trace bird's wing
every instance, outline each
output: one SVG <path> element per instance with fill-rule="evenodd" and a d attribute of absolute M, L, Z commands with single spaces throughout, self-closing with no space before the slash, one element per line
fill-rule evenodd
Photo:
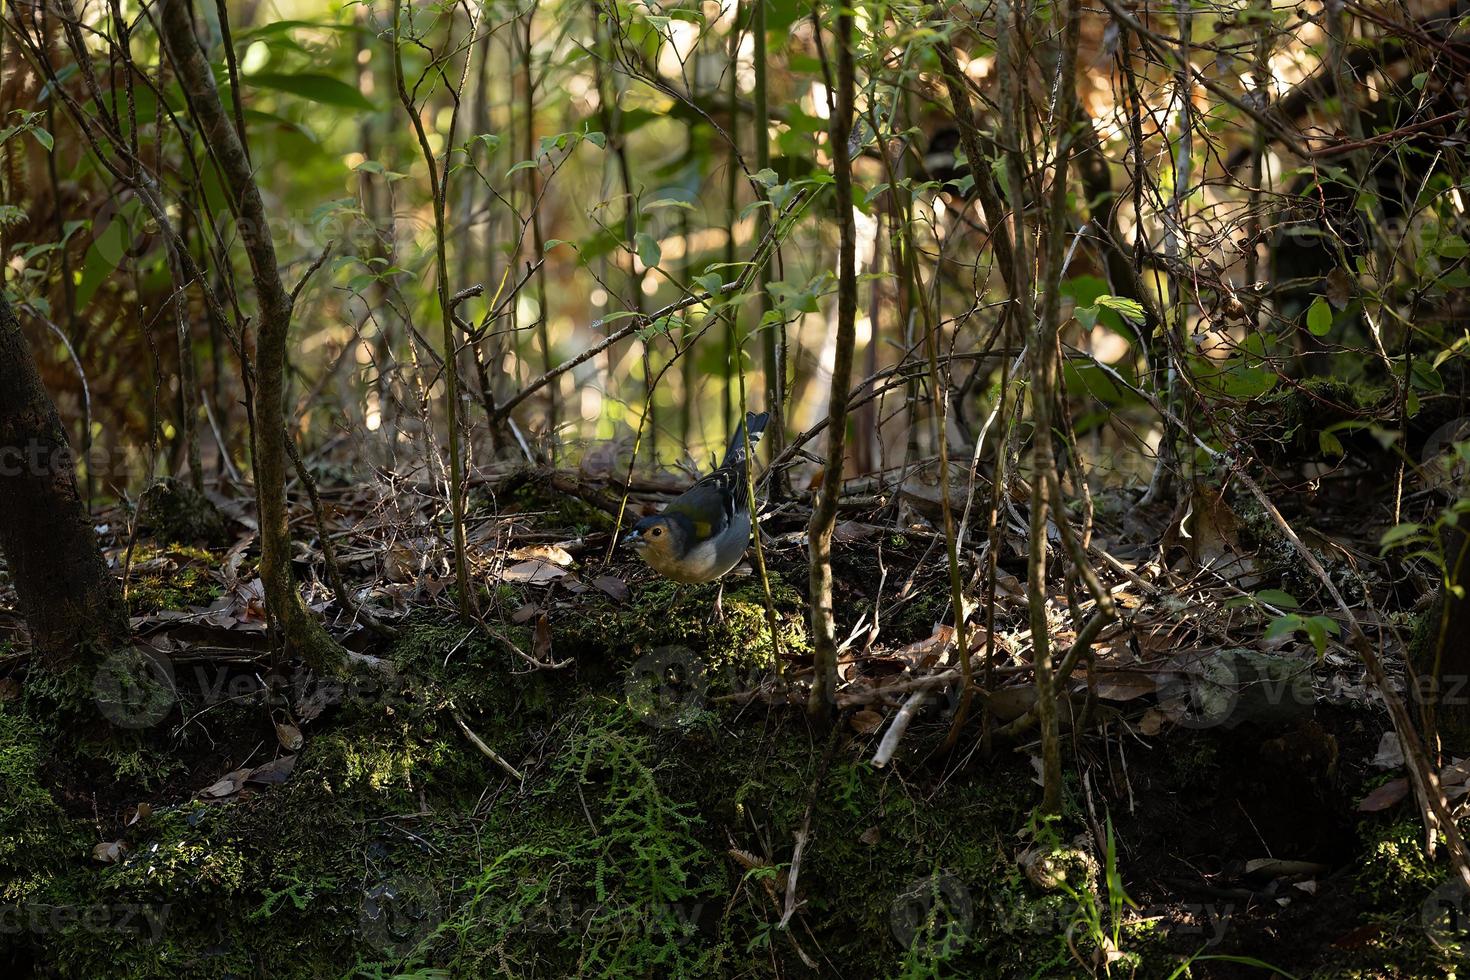
<path fill-rule="evenodd" d="M 736 470 L 721 468 L 698 481 L 689 489 L 665 506 L 664 513 L 680 515 L 690 522 L 695 538 L 701 540 L 718 535 L 730 525 L 738 507 L 744 506 L 740 499 L 741 476 Z"/>
<path fill-rule="evenodd" d="M 749 448 L 752 452 L 759 442 L 769 421 L 769 413 L 764 412 L 759 414 L 748 413 L 746 419 L 737 429 L 732 437 L 725 456 L 721 464 L 721 469 L 740 466 L 747 457 L 747 432 Z"/>

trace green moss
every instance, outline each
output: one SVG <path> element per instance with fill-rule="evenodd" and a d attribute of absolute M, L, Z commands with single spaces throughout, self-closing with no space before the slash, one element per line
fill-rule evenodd
<path fill-rule="evenodd" d="M 228 541 L 228 532 L 223 515 L 208 498 L 188 484 L 169 477 L 156 483 L 145 491 L 140 502 L 139 522 L 157 541 L 187 544 L 200 544 L 211 547 L 221 547 Z"/>
<path fill-rule="evenodd" d="M 52 739 L 42 727 L 7 708 L 0 711 L 0 837 L 0 902 L 21 902 L 57 867 L 87 852 L 86 839 L 76 832 L 48 789 L 41 781 L 42 771 L 51 759 L 46 747 Z"/>
<path fill-rule="evenodd" d="M 718 703 L 710 690 L 652 689 L 654 698 L 693 698 L 677 724 L 644 709 L 627 684 L 657 646 L 681 643 L 705 664 L 764 671 L 770 663 L 760 585 L 749 580 L 726 594 L 726 623 L 708 623 L 709 592 L 649 583 L 625 605 L 582 597 L 585 619 L 552 605 L 553 656 L 575 660 L 566 670 L 529 672 L 509 645 L 530 651 L 530 629 L 501 624 L 494 633 L 420 616 L 383 655 L 392 670 L 355 670 L 332 707 L 302 726 L 307 737 L 288 780 L 214 802 L 196 793 L 245 757 L 258 764 L 271 717 L 264 704 L 231 703 L 199 712 L 176 748 L 200 750 L 209 761 L 168 792 L 138 792 L 153 811 L 132 825 L 81 807 L 68 817 L 45 783 L 55 751 L 91 752 L 85 740 L 58 741 L 19 708 L 0 712 L 0 772 L 7 788 L 0 819 L 0 872 L 24 902 L 142 908 L 163 916 L 157 937 L 78 927 L 1 936 L 0 955 L 49 963 L 60 976 L 394 976 L 440 970 L 456 976 L 661 976 L 804 975 L 803 954 L 847 976 L 1060 976 L 1074 973 L 1073 944 L 1084 957 L 1114 937 L 1140 976 L 1166 975 L 1176 962 L 1144 924 L 1115 932 L 1109 907 L 1122 885 L 1086 863 L 1066 864 L 1077 847 L 1059 827 L 1052 842 L 1067 871 L 1053 887 L 1039 887 L 1015 860 L 1036 793 L 1028 760 L 1003 756 L 940 781 L 918 769 L 876 770 L 867 762 L 873 745 L 842 727 L 825 771 L 823 741 L 798 714 Z M 1434 869 L 1415 863 L 1414 834 L 1394 832 L 1367 854 L 1375 892 L 1388 907 L 1413 900 Z M 1169 751 L 1179 785 L 1206 784 L 1216 767 L 1214 740 L 1182 740 Z M 796 890 L 803 903 L 790 929 L 780 929 L 796 833 L 809 826 Z M 791 647 L 802 643 L 799 597 L 779 578 L 772 584 Z M 454 713 L 526 777 L 512 781 L 463 735 Z M 97 840 L 120 840 L 127 849 L 113 865 L 89 859 Z M 944 722 L 919 718 L 908 736 L 916 745 L 939 735 Z M 140 767 L 156 749 L 141 741 L 133 749 Z M 229 737 L 239 748 L 208 754 L 206 747 Z M 27 688 L 26 710 L 49 711 Z"/>
<path fill-rule="evenodd" d="M 1319 433 L 1337 423 L 1360 419 L 1382 405 L 1389 390 L 1379 386 L 1327 376 L 1310 376 L 1289 385 L 1278 386 L 1259 400 L 1266 413 L 1256 413 L 1256 418 L 1269 417 L 1279 420 L 1276 437 L 1286 451 L 1316 457 L 1323 451 L 1319 441 Z"/>
<path fill-rule="evenodd" d="M 1423 826 L 1418 820 L 1402 820 L 1390 823 L 1376 820 L 1365 821 L 1359 830 L 1364 840 L 1364 858 L 1356 883 L 1377 903 L 1417 900 L 1435 887 L 1443 877 L 1443 868 L 1435 865 L 1425 856 Z"/>
<path fill-rule="evenodd" d="M 139 544 L 133 552 L 128 585 L 128 602 L 131 615 L 144 615 L 165 610 L 181 610 L 193 606 L 207 606 L 222 594 L 222 587 L 210 571 L 216 560 L 209 552 L 199 548 L 179 545 L 164 547 Z"/>

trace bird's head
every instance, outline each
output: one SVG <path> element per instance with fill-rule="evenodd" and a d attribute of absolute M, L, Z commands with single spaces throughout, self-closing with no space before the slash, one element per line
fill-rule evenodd
<path fill-rule="evenodd" d="M 623 539 L 623 544 L 631 548 L 656 569 L 662 571 L 677 563 L 684 553 L 687 533 L 681 522 L 671 515 L 661 514 L 642 518 Z"/>

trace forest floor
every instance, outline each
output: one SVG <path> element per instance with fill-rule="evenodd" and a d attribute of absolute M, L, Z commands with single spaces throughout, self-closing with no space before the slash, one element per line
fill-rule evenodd
<path fill-rule="evenodd" d="M 354 655 L 345 678 L 319 678 L 270 655 L 248 504 L 240 493 L 215 493 L 225 525 L 156 510 L 136 524 L 119 508 L 99 525 L 110 561 L 126 577 L 138 648 L 93 676 L 53 676 L 32 667 L 20 642 L 0 644 L 0 965 L 38 976 L 880 976 L 1446 976 L 1470 946 L 1438 913 L 1460 901 L 1443 864 L 1429 859 L 1384 704 L 1331 631 L 1321 652 L 1307 629 L 1266 636 L 1289 596 L 1304 619 L 1323 611 L 1320 590 L 1251 502 L 1199 493 L 1176 509 L 1147 513 L 1122 494 L 1095 500 L 1097 554 L 1124 616 L 1105 631 L 1063 701 L 1067 810 L 1060 822 L 1036 821 L 1038 745 L 1024 718 L 1036 700 L 1029 676 L 1023 529 L 1008 519 L 993 593 L 977 561 L 971 629 L 995 646 L 990 676 L 953 753 L 941 751 L 954 711 L 948 583 L 933 487 L 843 509 L 834 558 L 842 658 L 838 724 L 813 728 L 796 703 L 807 654 L 805 514 L 799 502 L 780 507 L 764 526 L 772 605 L 757 575 L 741 569 L 725 583 L 724 620 L 713 617 L 714 586 L 675 588 L 609 545 L 621 488 L 586 463 L 581 471 L 515 471 L 478 480 L 469 517 L 481 622 L 459 620 L 433 493 L 407 481 L 370 491 L 348 473 L 321 475 L 324 520 L 351 600 L 392 630 L 371 629 L 334 597 L 321 550 L 301 545 L 297 569 L 311 604 Z M 1384 604 L 1385 628 L 1413 629 L 1412 596 L 1396 608 L 1369 529 L 1325 492 L 1312 501 L 1320 560 Z M 916 689 L 933 690 L 886 766 L 872 761 L 900 708 Z M 1050 599 L 1054 643 L 1063 650 L 1075 633 L 1065 582 Z M 636 483 L 630 513 L 657 502 L 672 480 Z M 294 509 L 297 541 L 321 540 L 304 496 Z M 1452 801 L 1465 799 L 1467 772 L 1451 766 L 1444 776 Z M 986 717 L 1009 729 L 982 745 Z"/>

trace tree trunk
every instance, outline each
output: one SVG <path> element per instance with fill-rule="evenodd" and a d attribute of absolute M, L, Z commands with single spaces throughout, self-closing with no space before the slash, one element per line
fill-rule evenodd
<path fill-rule="evenodd" d="M 56 669 L 83 663 L 128 638 L 128 626 L 119 588 L 100 555 L 90 521 L 77 488 L 72 451 L 55 407 L 44 388 L 13 308 L 0 293 L 0 550 L 6 559 L 35 652 L 46 667 Z"/>
<path fill-rule="evenodd" d="M 808 713 L 816 719 L 829 718 L 835 706 L 838 655 L 835 633 L 831 545 L 845 465 L 845 441 L 854 346 L 857 287 L 855 268 L 855 229 L 849 141 L 854 113 L 855 71 L 853 45 L 853 16 L 847 7 L 836 7 L 837 77 L 836 111 L 832 118 L 831 131 L 836 210 L 840 230 L 837 321 L 828 418 L 826 459 L 821 488 L 809 522 L 810 558 L 809 573 L 811 630 L 814 655 L 814 675 L 808 701 Z"/>
<path fill-rule="evenodd" d="M 211 69 L 193 32 L 189 0 L 169 0 L 162 4 L 160 30 L 171 63 L 220 170 L 227 192 L 235 200 L 243 246 L 250 264 L 259 307 L 256 373 L 255 477 L 261 551 L 260 572 L 267 604 L 289 652 L 300 657 L 315 670 L 333 670 L 343 661 L 344 653 L 306 608 L 293 580 L 286 494 L 284 372 L 293 300 L 281 281 L 269 221 L 245 149 L 223 107 Z"/>

